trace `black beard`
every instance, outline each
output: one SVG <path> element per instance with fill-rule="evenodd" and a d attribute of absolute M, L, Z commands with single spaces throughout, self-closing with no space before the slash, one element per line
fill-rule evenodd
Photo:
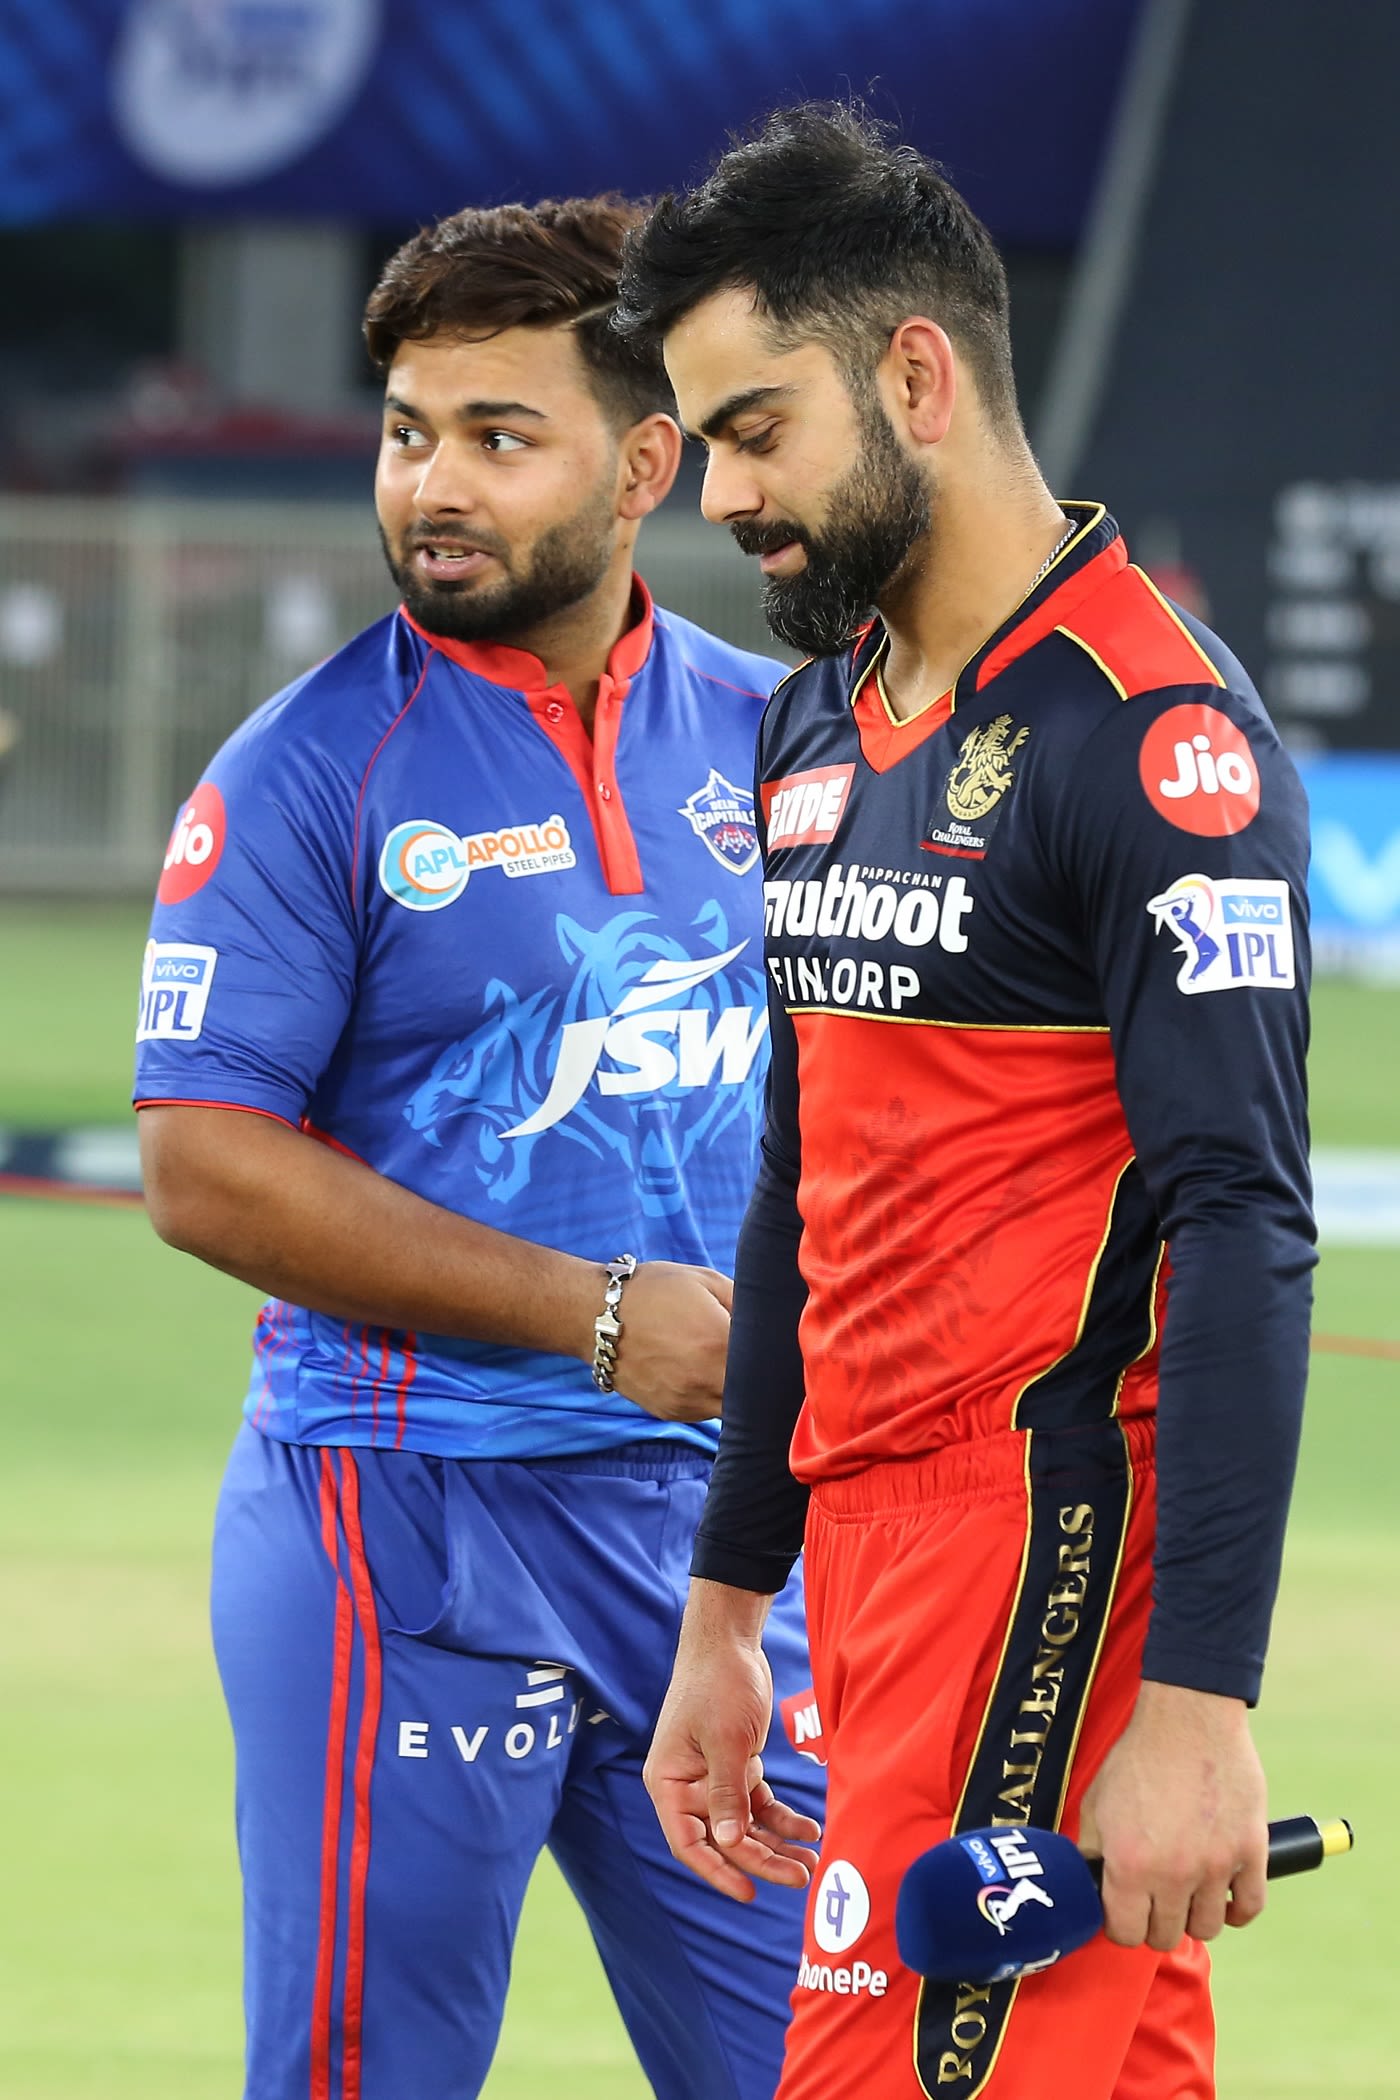
<path fill-rule="evenodd" d="M 435 535 L 419 527 L 405 539 L 405 560 L 398 560 L 381 525 L 380 538 L 385 558 L 408 613 L 427 633 L 458 641 L 516 642 L 589 596 L 600 585 L 614 553 L 610 531 L 614 518 L 610 489 L 599 489 L 573 516 L 546 531 L 534 545 L 528 570 L 518 575 L 512 568 L 508 549 L 496 539 L 462 533 L 463 542 L 496 554 L 506 571 L 501 580 L 488 588 L 468 582 L 433 583 L 423 578 L 411 563 L 412 550 L 424 544 L 451 544 L 452 532 Z"/>
<path fill-rule="evenodd" d="M 730 531 L 743 552 L 754 556 L 796 541 L 807 555 L 805 569 L 791 577 L 763 577 L 762 608 L 773 635 L 806 656 L 828 657 L 842 653 L 932 523 L 930 490 L 913 461 L 899 444 L 886 415 L 878 408 L 861 412 L 860 427 L 865 443 L 860 459 L 832 490 L 826 524 L 819 535 L 795 524 L 734 524 Z"/>

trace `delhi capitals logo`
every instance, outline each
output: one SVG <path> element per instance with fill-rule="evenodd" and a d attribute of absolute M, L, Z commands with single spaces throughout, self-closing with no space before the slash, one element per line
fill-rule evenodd
<path fill-rule="evenodd" d="M 742 875 L 755 865 L 759 853 L 753 791 L 736 787 L 716 770 L 711 768 L 705 786 L 691 794 L 678 810 L 719 863 L 735 875 Z"/>

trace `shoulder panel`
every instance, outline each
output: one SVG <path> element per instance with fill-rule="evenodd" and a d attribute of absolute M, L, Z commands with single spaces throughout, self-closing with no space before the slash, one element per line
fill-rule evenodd
<path fill-rule="evenodd" d="M 1113 576 L 1097 591 L 1076 606 L 1057 629 L 1092 658 L 1123 700 L 1163 688 L 1207 685 L 1222 689 L 1228 681 L 1207 650 L 1140 568 L 1130 564 Z"/>

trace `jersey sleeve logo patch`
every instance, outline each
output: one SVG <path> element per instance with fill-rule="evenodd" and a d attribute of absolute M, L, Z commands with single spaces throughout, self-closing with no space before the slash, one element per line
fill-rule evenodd
<path fill-rule="evenodd" d="M 380 853 L 378 874 L 381 886 L 393 900 L 414 911 L 436 911 L 455 901 L 463 892 L 473 871 L 499 867 L 510 879 L 571 869 L 577 864 L 566 822 L 557 814 L 539 822 L 462 835 L 432 820 L 411 820 L 392 827 Z"/>
<path fill-rule="evenodd" d="M 138 1043 L 151 1040 L 195 1041 L 201 1034 L 209 993 L 218 959 L 218 951 L 210 946 L 148 942 L 144 953 L 137 1035 Z"/>
<path fill-rule="evenodd" d="M 677 812 L 688 820 L 693 830 L 719 864 L 736 875 L 743 875 L 757 862 L 758 849 L 753 792 L 735 786 L 713 768 L 704 786 L 690 795 Z"/>
<path fill-rule="evenodd" d="M 1168 708 L 1146 731 L 1139 757 L 1140 779 L 1152 807 L 1176 828 L 1202 837 L 1220 837 L 1240 833 L 1252 821 L 1260 806 L 1260 776 L 1245 732 L 1220 710 L 1198 702 Z"/>
<path fill-rule="evenodd" d="M 1014 783 L 1015 770 L 1009 762 L 1030 737 L 1029 727 L 1013 728 L 1012 718 L 1008 713 L 976 728 L 964 741 L 944 784 L 942 799 L 946 815 L 937 813 L 922 844 L 923 850 L 956 857 L 979 859 L 984 858 L 1005 796 Z"/>
<path fill-rule="evenodd" d="M 211 781 L 200 783 L 176 820 L 164 859 L 162 876 L 156 893 L 159 904 L 181 903 L 196 893 L 216 871 L 224 847 L 227 830 L 226 810 L 220 791 Z"/>
<path fill-rule="evenodd" d="M 1146 907 L 1160 929 L 1165 926 L 1175 935 L 1181 959 L 1177 977 L 1177 989 L 1188 995 L 1233 989 L 1292 989 L 1296 983 L 1289 886 L 1283 880 L 1230 878 L 1216 879 L 1190 873 L 1150 900 Z"/>
<path fill-rule="evenodd" d="M 767 830 L 769 851 L 807 844 L 830 842 L 834 838 L 846 806 L 855 769 L 853 763 L 807 770 L 762 784 L 760 792 Z"/>

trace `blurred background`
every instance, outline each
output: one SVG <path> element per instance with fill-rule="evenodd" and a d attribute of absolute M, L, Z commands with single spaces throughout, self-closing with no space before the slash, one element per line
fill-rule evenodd
<path fill-rule="evenodd" d="M 1269 1917 L 1219 1951 L 1224 2100 L 1394 2096 L 1395 1841 L 1385 1780 L 1399 1717 L 1400 1293 L 1400 283 L 1393 261 L 1400 202 L 1400 9 L 1386 0 L 428 0 L 0 0 L 0 1432 L 0 1887 L 0 2088 L 17 2100 L 238 2094 L 238 1933 L 228 1745 L 202 1614 L 211 1503 L 243 1384 L 251 1294 L 157 1246 L 138 1210 L 128 1090 L 144 916 L 172 819 L 212 751 L 249 710 L 391 606 L 369 499 L 379 408 L 358 319 L 381 262 L 422 223 L 462 205 L 615 189 L 640 198 L 699 176 L 727 133 L 784 100 L 859 92 L 943 164 L 989 224 L 1008 258 L 1019 390 L 1035 446 L 1059 494 L 1106 501 L 1161 589 L 1212 622 L 1251 669 L 1303 772 L 1314 818 L 1313 908 L 1319 969 L 1313 1077 L 1323 1257 L 1312 1411 L 1260 1733 L 1279 1813 L 1352 1814 L 1358 1854 L 1276 1894 Z M 534 1890 L 491 2096 L 642 2094 L 587 1942 L 549 1869 Z M 641 565 L 661 601 L 747 646 L 768 647 L 750 567 L 695 512 L 695 465 L 643 538 Z"/>

